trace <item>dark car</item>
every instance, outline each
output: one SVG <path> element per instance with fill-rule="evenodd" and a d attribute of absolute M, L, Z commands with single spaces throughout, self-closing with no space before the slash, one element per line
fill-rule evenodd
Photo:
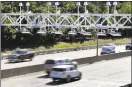
<path fill-rule="evenodd" d="M 113 46 L 103 46 L 102 48 L 101 55 L 108 54 L 115 53 L 115 47 Z"/>
<path fill-rule="evenodd" d="M 26 60 L 24 59 L 29 59 L 31 62 L 34 56 L 34 52 L 31 52 L 27 49 L 16 49 L 18 50 L 14 50 L 11 54 L 9 54 L 7 58 L 9 62 L 18 62 Z"/>
<path fill-rule="evenodd" d="M 126 46 L 126 50 L 132 50 L 132 43 L 128 43 Z"/>

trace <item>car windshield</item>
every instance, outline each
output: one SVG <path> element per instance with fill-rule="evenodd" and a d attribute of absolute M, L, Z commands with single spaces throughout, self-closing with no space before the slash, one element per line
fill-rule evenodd
<path fill-rule="evenodd" d="M 24 54 L 28 52 L 26 51 L 25 51 L 15 50 L 11 53 L 14 54 Z"/>
<path fill-rule="evenodd" d="M 103 51 L 111 51 L 111 49 L 109 48 L 102 48 Z"/>
<path fill-rule="evenodd" d="M 60 64 L 71 63 L 71 61 L 67 59 L 65 60 L 59 60 L 56 62 Z"/>
<path fill-rule="evenodd" d="M 47 64 L 55 64 L 54 60 L 48 60 L 44 63 Z"/>
<path fill-rule="evenodd" d="M 53 71 L 59 71 L 62 72 L 67 70 L 64 68 L 53 68 Z"/>
<path fill-rule="evenodd" d="M 106 46 L 112 46 L 108 44 L 105 44 L 107 45 L 103 45 Z"/>
<path fill-rule="evenodd" d="M 71 63 L 73 60 L 66 59 L 65 62 L 67 63 Z"/>
<path fill-rule="evenodd" d="M 64 61 L 62 60 L 58 60 L 57 63 L 64 63 Z"/>

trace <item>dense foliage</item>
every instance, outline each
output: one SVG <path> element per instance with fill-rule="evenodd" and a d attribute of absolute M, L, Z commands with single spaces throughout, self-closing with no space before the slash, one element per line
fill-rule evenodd
<path fill-rule="evenodd" d="M 89 2 L 88 1 L 89 5 L 87 5 L 87 9 L 88 9 L 90 13 L 106 13 L 107 9 L 106 7 L 106 3 L 105 1 L 101 1 L 99 2 Z M 20 8 L 19 10 L 19 3 L 21 2 L 13 1 L 2 1 L 2 6 L 1 11 L 4 13 L 15 12 L 19 12 Z M 45 13 L 48 11 L 48 8 L 46 4 L 48 2 L 40 1 L 36 1 L 38 2 L 31 1 L 30 4 L 30 9 L 32 12 Z M 72 0 L 71 2 L 67 1 L 63 2 L 61 0 L 59 7 L 61 11 L 61 12 L 65 13 L 67 12 L 71 13 L 75 13 L 77 12 L 77 8 L 75 0 L 74 3 Z M 120 1 L 119 3 L 118 1 L 117 8 L 118 13 L 129 13 L 130 15 L 131 11 L 131 2 L 122 1 L 122 2 Z M 53 1 L 52 4 L 50 7 L 50 12 L 55 12 L 55 6 Z M 26 1 L 22 1 L 23 4 L 22 9 L 24 13 L 26 10 Z M 84 9 L 83 2 L 81 2 L 80 12 L 84 12 Z M 110 7 L 110 13 L 114 12 L 113 11 L 114 6 L 112 5 Z M 112 4 L 112 2 L 110 3 Z"/>

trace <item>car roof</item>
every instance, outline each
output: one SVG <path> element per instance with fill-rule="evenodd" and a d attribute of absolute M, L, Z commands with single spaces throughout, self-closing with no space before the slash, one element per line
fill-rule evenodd
<path fill-rule="evenodd" d="M 102 46 L 114 46 L 116 44 L 112 43 L 108 43 L 110 44 L 105 44 Z"/>
<path fill-rule="evenodd" d="M 105 49 L 114 48 L 113 46 L 102 46 L 103 49 L 107 48 Z"/>
<path fill-rule="evenodd" d="M 71 60 L 73 59 L 65 58 L 55 58 L 53 59 L 47 59 L 50 60 L 56 60 L 54 61 L 61 60 Z"/>
<path fill-rule="evenodd" d="M 109 48 L 111 46 L 102 46 L 102 48 Z"/>
<path fill-rule="evenodd" d="M 73 65 L 58 65 L 56 66 L 52 67 L 54 68 L 65 68 L 76 67 Z"/>
<path fill-rule="evenodd" d="M 28 49 L 15 49 L 18 51 L 28 51 Z"/>

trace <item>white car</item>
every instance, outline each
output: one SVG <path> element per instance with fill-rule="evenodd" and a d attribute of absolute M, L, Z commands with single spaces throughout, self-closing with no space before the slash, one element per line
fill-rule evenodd
<path fill-rule="evenodd" d="M 81 72 L 77 70 L 77 67 L 76 69 L 74 65 L 60 65 L 53 67 L 53 68 L 50 73 L 49 77 L 53 79 L 53 81 L 60 80 L 65 80 L 66 82 L 70 82 L 73 78 L 76 79 L 76 78 L 80 80 L 82 76 Z"/>
<path fill-rule="evenodd" d="M 56 58 L 52 59 L 49 59 L 45 61 L 44 66 L 44 70 L 45 70 L 47 74 L 49 74 L 53 67 L 59 65 L 75 65 L 73 66 L 77 67 L 78 63 L 70 59 L 64 58 Z"/>

